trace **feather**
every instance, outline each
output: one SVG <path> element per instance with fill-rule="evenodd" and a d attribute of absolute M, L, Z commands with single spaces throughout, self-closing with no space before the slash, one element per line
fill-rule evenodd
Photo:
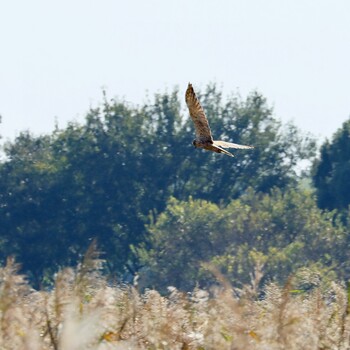
<path fill-rule="evenodd" d="M 213 141 L 211 132 L 208 121 L 206 117 L 205 113 L 198 100 L 191 84 L 189 82 L 186 92 L 185 99 L 193 122 L 195 127 L 196 139 L 202 142 L 211 142 Z"/>
<path fill-rule="evenodd" d="M 220 147 L 227 148 L 244 149 L 253 149 L 254 147 L 255 146 L 250 146 L 237 144 L 228 142 L 215 140 L 214 143 L 214 145 L 216 145 Z"/>

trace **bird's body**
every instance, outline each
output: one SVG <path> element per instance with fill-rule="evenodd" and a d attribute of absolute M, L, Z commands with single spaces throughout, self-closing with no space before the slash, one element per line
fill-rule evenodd
<path fill-rule="evenodd" d="M 253 146 L 249 146 L 241 145 L 223 141 L 217 141 L 213 140 L 209 124 L 204 111 L 200 104 L 199 100 L 197 98 L 192 86 L 189 82 L 186 92 L 185 99 L 193 122 L 195 126 L 196 139 L 193 141 L 193 145 L 197 148 L 202 148 L 206 150 L 218 153 L 223 153 L 233 157 L 234 155 L 223 148 L 249 149 L 255 148 Z"/>

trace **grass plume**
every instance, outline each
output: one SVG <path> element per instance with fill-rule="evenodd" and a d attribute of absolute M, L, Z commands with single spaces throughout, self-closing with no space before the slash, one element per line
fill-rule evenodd
<path fill-rule="evenodd" d="M 225 350 L 262 349 L 349 349 L 350 329 L 349 304 L 350 287 L 334 283 L 325 288 L 317 287 L 307 292 L 300 292 L 294 288 L 292 277 L 284 288 L 274 284 L 267 285 L 263 292 L 264 297 L 259 297 L 255 290 L 260 276 L 257 270 L 252 277 L 252 285 L 236 293 L 217 270 L 211 269 L 221 284 L 209 291 L 196 288 L 190 293 L 184 293 L 171 286 L 166 297 L 155 290 L 145 290 L 142 294 L 130 285 L 109 285 L 100 272 L 101 263 L 94 244 L 90 249 L 83 261 L 76 269 L 64 269 L 57 274 L 54 288 L 49 291 L 36 291 L 30 288 L 24 277 L 18 273 L 18 267 L 13 259 L 8 259 L 6 266 L 0 269 L 0 349 L 59 349 L 68 350 L 99 349 L 137 349 L 202 350 L 221 349 Z"/>

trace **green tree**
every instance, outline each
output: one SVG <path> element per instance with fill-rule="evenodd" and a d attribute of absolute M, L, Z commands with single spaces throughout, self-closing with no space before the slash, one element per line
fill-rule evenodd
<path fill-rule="evenodd" d="M 350 119 L 342 124 L 342 126 L 334 135 L 331 142 L 327 141 L 322 145 L 319 159 L 314 162 L 313 169 L 313 181 L 316 188 L 318 201 L 319 205 L 321 208 L 346 210 L 350 203 Z"/>
<path fill-rule="evenodd" d="M 191 290 L 198 282 L 203 287 L 214 281 L 202 267 L 201 262 L 209 262 L 219 267 L 236 287 L 250 282 L 250 276 L 256 265 L 263 266 L 264 280 L 285 282 L 287 277 L 299 269 L 317 264 L 325 269 L 336 270 L 347 260 L 346 238 L 346 229 L 338 222 L 333 223 L 334 213 L 322 212 L 317 206 L 313 197 L 308 192 L 293 190 L 283 193 L 276 188 L 270 195 L 256 194 L 251 190 L 244 196 L 231 202 L 226 206 L 220 206 L 206 201 L 190 199 L 184 202 L 171 198 L 166 209 L 148 228 L 150 248 L 142 247 L 134 249 L 145 266 L 142 275 L 146 285 L 162 289 L 170 284 L 185 290 Z"/>
<path fill-rule="evenodd" d="M 3 259 L 8 255 L 17 255 L 21 262 L 25 263 L 25 270 L 30 272 L 31 277 L 37 284 L 40 280 L 44 269 L 53 266 L 60 260 L 60 256 L 66 255 L 66 246 L 58 226 L 56 214 L 59 198 L 59 194 L 55 186 L 58 175 L 58 169 L 53 161 L 51 150 L 50 137 L 44 137 L 32 138 L 29 133 L 23 133 L 17 138 L 15 143 L 6 146 L 6 153 L 9 160 L 1 165 L 0 197 L 1 227 L 1 236 L 3 244 L 1 250 Z"/>
<path fill-rule="evenodd" d="M 36 137 L 24 132 L 13 142 L 5 146 L 6 159 L 0 166 L 0 251 L 2 258 L 14 253 L 26 272 L 30 271 L 38 284 L 46 270 L 49 274 L 60 266 L 74 264 L 90 243 L 96 237 L 101 250 L 105 252 L 110 271 L 122 274 L 128 271 L 132 273 L 138 268 L 138 262 L 130 248 L 146 241 L 147 232 L 145 228 L 150 212 L 154 216 L 163 211 L 170 196 L 185 200 L 190 196 L 197 199 L 205 199 L 216 204 L 227 203 L 245 193 L 250 185 L 257 191 L 268 193 L 274 186 L 285 188 L 296 183 L 296 166 L 300 160 L 311 157 L 314 150 L 314 141 L 300 133 L 293 125 L 282 126 L 274 117 L 264 98 L 254 91 L 246 100 L 231 95 L 225 102 L 215 85 L 209 85 L 203 94 L 199 93 L 199 97 L 206 111 L 215 137 L 255 145 L 255 150 L 238 152 L 235 159 L 194 149 L 191 143 L 194 137 L 194 128 L 186 110 L 182 109 L 184 98 L 175 90 L 169 93 L 155 95 L 154 100 L 141 106 L 132 106 L 122 101 L 104 99 L 99 107 L 89 111 L 83 124 L 72 123 L 62 130 L 57 129 L 50 135 Z"/>

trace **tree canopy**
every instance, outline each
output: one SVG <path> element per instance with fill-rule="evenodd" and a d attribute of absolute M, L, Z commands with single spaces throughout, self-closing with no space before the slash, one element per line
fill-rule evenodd
<path fill-rule="evenodd" d="M 71 123 L 63 129 L 58 128 L 49 135 L 37 136 L 24 132 L 4 147 L 6 158 L 0 165 L 0 252 L 2 259 L 9 255 L 15 255 L 27 273 L 39 284 L 43 277 L 63 265 L 74 264 L 94 237 L 108 258 L 108 267 L 111 272 L 135 271 L 140 264 L 130 248 L 147 241 L 148 232 L 145 226 L 149 221 L 150 215 L 155 217 L 165 209 L 168 198 L 173 197 L 183 201 L 189 198 L 207 200 L 217 205 L 226 204 L 243 195 L 251 187 L 256 192 L 268 193 L 275 187 L 284 189 L 296 184 L 296 166 L 302 159 L 310 159 L 315 150 L 315 142 L 291 124 L 283 125 L 275 117 L 265 98 L 257 92 L 253 92 L 245 99 L 232 95 L 225 99 L 215 85 L 208 85 L 205 91 L 197 93 L 206 112 L 215 138 L 256 146 L 254 150 L 236 152 L 236 158 L 231 158 L 194 149 L 191 143 L 194 137 L 194 128 L 177 90 L 155 95 L 153 100 L 136 107 L 117 99 L 108 100 L 105 94 L 100 106 L 89 111 L 83 124 Z"/>
<path fill-rule="evenodd" d="M 321 146 L 320 157 L 315 162 L 313 168 L 313 181 L 317 191 L 318 203 L 321 208 L 332 209 L 347 210 L 350 203 L 350 119 L 342 124 L 342 126 L 334 135 L 332 141 L 327 141 Z"/>
<path fill-rule="evenodd" d="M 150 245 L 135 249 L 144 265 L 143 275 L 146 285 L 161 290 L 172 284 L 184 290 L 192 290 L 199 282 L 201 288 L 213 282 L 202 263 L 209 263 L 219 268 L 234 286 L 239 287 L 250 282 L 251 274 L 257 266 L 261 268 L 265 281 L 285 283 L 288 276 L 299 272 L 307 267 L 323 273 L 330 278 L 337 272 L 339 277 L 343 272 L 348 258 L 347 229 L 334 217 L 334 213 L 320 211 L 311 193 L 299 189 L 283 192 L 277 188 L 270 194 L 257 194 L 250 190 L 243 197 L 231 201 L 228 205 L 222 206 L 202 200 L 195 200 L 191 198 L 185 202 L 172 198 L 168 202 L 166 210 L 153 222 L 148 227 Z"/>

